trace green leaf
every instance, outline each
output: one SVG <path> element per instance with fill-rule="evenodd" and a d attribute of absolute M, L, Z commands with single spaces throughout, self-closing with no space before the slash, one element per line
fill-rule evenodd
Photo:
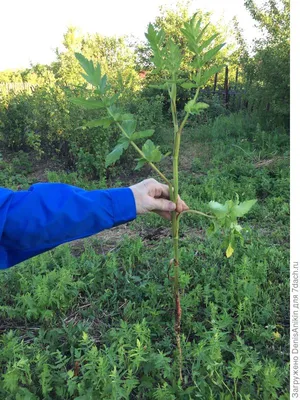
<path fill-rule="evenodd" d="M 130 138 L 132 140 L 137 140 L 143 138 L 151 137 L 153 135 L 154 131 L 155 130 L 144 130 L 146 131 L 141 131 L 133 133 Z"/>
<path fill-rule="evenodd" d="M 161 89 L 159 90 L 163 89 L 166 89 L 164 85 L 152 85 L 153 84 L 149 85 L 150 88 L 157 89 Z"/>
<path fill-rule="evenodd" d="M 138 170 L 142 168 L 147 161 L 148 160 L 146 160 L 142 158 L 140 159 L 138 159 L 138 163 L 135 168 L 135 170 Z"/>
<path fill-rule="evenodd" d="M 97 127 L 101 127 L 106 128 L 108 127 L 114 122 L 113 119 L 109 118 L 103 118 L 105 119 L 100 119 L 92 120 L 88 122 L 83 126 L 91 128 Z"/>
<path fill-rule="evenodd" d="M 144 34 L 148 40 L 148 41 L 153 52 L 152 62 L 153 62 L 158 71 L 163 68 L 164 64 L 163 57 L 162 58 L 163 53 L 162 48 L 161 48 L 165 38 L 165 34 L 163 30 L 157 31 L 155 29 L 153 25 L 149 23 L 148 28 L 148 32 Z"/>
<path fill-rule="evenodd" d="M 162 44 L 164 40 L 165 36 L 165 34 L 163 30 L 156 31 L 153 25 L 150 23 L 148 26 L 148 31 L 145 35 L 152 49 L 155 50 L 159 48 Z"/>
<path fill-rule="evenodd" d="M 205 63 L 209 61 L 219 52 L 222 47 L 224 47 L 225 43 L 224 43 L 217 45 L 217 46 L 205 53 L 202 59 L 203 63 Z"/>
<path fill-rule="evenodd" d="M 211 44 L 212 41 L 218 36 L 219 36 L 219 33 L 216 33 L 214 34 L 209 38 L 203 42 L 200 46 L 199 51 L 200 52 Z"/>
<path fill-rule="evenodd" d="M 186 27 L 186 28 L 181 30 L 181 31 L 186 38 L 187 40 L 189 51 L 190 49 L 193 53 L 197 54 L 199 53 L 199 49 L 198 47 L 196 38 L 193 31 L 191 31 L 190 27 Z"/>
<path fill-rule="evenodd" d="M 165 57 L 166 58 L 165 62 L 165 66 L 168 71 L 172 74 L 177 73 L 180 68 L 182 57 L 181 51 L 178 45 L 171 39 L 169 39 L 167 43 L 166 50 L 167 48 L 167 53 Z"/>
<path fill-rule="evenodd" d="M 200 42 L 200 40 L 203 36 L 205 32 L 210 24 L 211 23 L 207 23 L 204 27 L 200 32 L 197 37 L 197 41 Z"/>
<path fill-rule="evenodd" d="M 133 119 L 125 119 L 122 123 L 121 125 L 128 136 L 131 136 L 135 131 L 137 123 L 137 121 Z M 127 115 L 123 115 L 124 118 Z M 131 117 L 132 118 L 134 116 L 130 115 Z M 128 115 L 129 117 L 129 114 Z"/>
<path fill-rule="evenodd" d="M 127 113 L 122 113 L 122 110 L 115 105 L 113 103 L 113 105 L 109 107 L 108 111 L 112 118 L 117 122 L 133 120 L 134 118 L 135 117 L 131 114 Z"/>
<path fill-rule="evenodd" d="M 185 89 L 188 89 L 197 88 L 197 85 L 193 84 L 195 83 L 188 82 L 184 82 L 186 83 L 182 83 L 181 86 L 182 87 Z"/>
<path fill-rule="evenodd" d="M 214 201 L 210 201 L 209 203 L 209 207 L 210 209 L 217 218 L 223 218 L 227 215 L 229 211 L 228 204 L 223 205 L 223 204 Z"/>
<path fill-rule="evenodd" d="M 254 200 L 249 200 L 241 203 L 237 205 L 238 204 L 234 205 L 231 211 L 232 215 L 233 215 L 236 217 L 241 217 L 248 213 L 249 211 L 257 201 L 256 199 L 252 199 Z"/>
<path fill-rule="evenodd" d="M 222 66 L 214 66 L 205 71 L 198 79 L 196 77 L 196 81 L 199 86 L 202 86 L 206 84 L 209 79 L 217 73 L 220 72 L 221 69 L 225 67 L 225 65 L 220 65 Z"/>
<path fill-rule="evenodd" d="M 105 105 L 105 107 L 109 107 L 111 108 L 115 107 L 115 104 L 118 99 L 120 95 L 119 93 L 115 93 L 112 97 L 108 98 L 105 98 L 103 101 L 103 102 Z M 96 89 L 95 92 L 98 92 Z"/>
<path fill-rule="evenodd" d="M 99 89 L 101 94 L 104 94 L 106 90 L 107 84 L 107 75 L 105 74 L 101 79 L 100 83 L 100 87 Z"/>
<path fill-rule="evenodd" d="M 70 101 L 74 104 L 82 107 L 86 109 L 98 109 L 105 108 L 105 104 L 102 101 L 98 100 L 89 99 L 79 98 L 71 98 Z"/>
<path fill-rule="evenodd" d="M 127 149 L 129 145 L 129 141 L 128 140 L 126 141 L 123 140 L 122 142 L 117 144 L 113 151 L 107 155 L 106 160 L 105 166 L 107 167 L 113 164 L 118 160 L 119 160 L 121 156 L 123 153 L 123 151 Z"/>
<path fill-rule="evenodd" d="M 189 50 L 190 50 L 197 55 L 198 55 L 200 51 L 199 48 L 199 43 L 202 36 L 207 26 L 199 33 L 201 21 L 198 17 L 196 13 L 190 20 L 185 23 L 184 24 L 184 28 L 181 30 L 184 36 L 186 37 L 188 45 Z"/>
<path fill-rule="evenodd" d="M 165 82 L 165 83 L 158 85 L 149 85 L 150 88 L 158 89 L 163 90 L 168 90 L 168 89 L 170 86 L 168 82 Z"/>
<path fill-rule="evenodd" d="M 191 100 L 185 105 L 184 109 L 187 113 L 191 113 L 192 111 L 192 109 L 195 104 L 195 100 Z"/>
<path fill-rule="evenodd" d="M 209 105 L 205 103 L 201 102 L 195 103 L 195 101 L 194 100 L 190 100 L 185 106 L 184 109 L 187 113 L 192 114 L 198 114 L 209 107 Z"/>
<path fill-rule="evenodd" d="M 207 109 L 210 106 L 206 103 L 203 102 L 199 102 L 194 105 L 196 106 L 194 106 L 196 111 Z"/>
<path fill-rule="evenodd" d="M 99 63 L 96 64 L 96 69 L 92 61 L 87 59 L 86 57 L 79 53 L 75 53 L 75 56 L 86 73 L 87 74 L 81 74 L 87 82 L 97 87 L 101 85 L 101 68 Z"/>
<path fill-rule="evenodd" d="M 75 51 L 75 56 L 84 70 L 88 75 L 94 72 L 94 68 L 93 63 L 80 53 L 76 52 Z"/>
<path fill-rule="evenodd" d="M 241 234 L 242 229 L 243 230 L 242 226 L 238 224 L 233 222 L 232 224 L 231 222 L 230 228 L 234 233 Z"/>
<path fill-rule="evenodd" d="M 160 162 L 163 157 L 162 153 L 160 152 L 159 147 L 156 147 L 152 141 L 148 139 L 145 143 L 142 148 L 143 154 L 144 152 L 145 157 L 148 162 Z"/>

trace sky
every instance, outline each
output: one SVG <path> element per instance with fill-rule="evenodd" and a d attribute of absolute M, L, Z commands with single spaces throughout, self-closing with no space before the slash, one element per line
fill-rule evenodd
<path fill-rule="evenodd" d="M 76 26 L 84 33 L 97 33 L 107 36 L 133 35 L 139 38 L 144 38 L 144 33 L 149 22 L 153 22 L 155 18 L 159 13 L 159 7 L 163 5 L 171 6 L 175 4 L 174 0 L 87 0 L 83 1 L 73 0 L 0 0 L 1 5 L 0 12 L 0 43 L 1 47 L 0 64 L 0 71 L 7 69 L 25 68 L 36 63 L 46 64 L 55 60 L 55 48 L 62 48 L 63 35 L 66 31 L 68 26 Z M 223 16 L 223 20 L 226 24 L 236 15 L 244 32 L 245 38 L 249 43 L 258 35 L 258 31 L 254 28 L 254 22 L 243 5 L 244 0 L 191 0 L 191 11 L 198 9 L 212 12 L 212 23 Z"/>

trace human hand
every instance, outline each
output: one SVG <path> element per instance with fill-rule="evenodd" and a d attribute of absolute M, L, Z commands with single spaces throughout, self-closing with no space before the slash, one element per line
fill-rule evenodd
<path fill-rule="evenodd" d="M 133 193 L 136 205 L 137 214 L 143 214 L 152 211 L 158 214 L 166 219 L 171 220 L 171 212 L 176 210 L 177 213 L 180 213 L 185 210 L 188 210 L 189 208 L 183 200 L 178 196 L 177 205 L 170 201 L 169 188 L 167 185 L 159 183 L 155 179 L 151 178 L 143 181 L 130 187 Z"/>

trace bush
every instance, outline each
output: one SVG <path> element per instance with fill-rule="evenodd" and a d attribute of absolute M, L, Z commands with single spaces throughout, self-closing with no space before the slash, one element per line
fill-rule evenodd
<path fill-rule="evenodd" d="M 32 96 L 28 93 L 23 92 L 17 95 L 4 95 L 2 101 L 2 106 L 0 109 L 0 138 L 4 145 L 6 147 L 13 150 L 18 150 L 26 148 L 26 135 L 32 128 L 34 121 L 33 109 L 31 104 Z"/>
<path fill-rule="evenodd" d="M 75 106 L 69 101 L 70 96 L 75 95 L 74 91 L 66 90 L 57 86 L 41 87 L 30 94 L 26 93 L 19 93 L 15 95 L 7 95 L 0 111 L 0 137 L 4 147 L 16 151 L 28 152 L 33 150 L 34 154 L 38 157 L 48 158 L 57 157 L 69 168 L 76 168 L 80 174 L 92 178 L 105 175 L 105 157 L 108 150 L 110 135 L 114 134 L 113 130 L 106 131 L 99 129 L 94 129 L 87 131 L 76 129 L 86 120 L 90 119 L 92 112 L 85 111 Z"/>
<path fill-rule="evenodd" d="M 159 94 L 152 96 L 148 96 L 146 91 L 145 93 L 142 92 L 131 99 L 127 106 L 128 107 L 128 111 L 136 116 L 138 124 L 138 129 L 142 130 L 146 129 L 155 128 L 161 125 L 164 117 L 163 112 L 163 96 Z"/>
<path fill-rule="evenodd" d="M 99 119 L 99 113 L 92 110 L 87 111 L 70 103 L 70 98 L 82 94 L 84 90 L 65 88 L 50 85 L 49 87 L 40 87 L 31 93 L 22 92 L 17 94 L 10 94 L 3 97 L 0 109 L 0 138 L 5 148 L 13 150 L 27 152 L 32 151 L 36 157 L 45 159 L 54 157 L 58 157 L 68 168 L 76 170 L 81 176 L 92 179 L 106 177 L 105 160 L 108 150 L 115 142 L 119 134 L 114 126 L 108 129 L 96 128 L 87 130 L 77 129 L 86 121 L 92 119 L 96 114 Z M 123 100 L 123 107 L 138 117 L 139 130 L 147 129 L 159 126 L 163 120 L 163 109 L 162 96 L 148 97 L 141 93 Z M 131 157 L 132 161 L 134 157 L 132 153 Z"/>
<path fill-rule="evenodd" d="M 33 170 L 32 162 L 30 160 L 30 155 L 21 150 L 16 155 L 12 160 L 12 165 L 13 169 L 16 174 L 20 172 L 25 175 L 26 175 L 32 172 Z"/>

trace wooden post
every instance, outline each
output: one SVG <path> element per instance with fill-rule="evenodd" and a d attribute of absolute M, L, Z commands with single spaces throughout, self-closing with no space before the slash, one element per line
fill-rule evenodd
<path fill-rule="evenodd" d="M 228 66 L 226 66 L 225 71 L 225 80 L 224 84 L 225 98 L 225 107 L 228 108 L 229 104 L 229 80 L 228 76 L 229 72 Z"/>
<path fill-rule="evenodd" d="M 214 80 L 213 94 L 215 94 L 217 86 L 218 77 L 218 73 L 216 73 L 214 79 Z"/>
<path fill-rule="evenodd" d="M 239 72 L 239 68 L 237 67 L 236 69 L 235 84 L 234 102 L 234 107 L 235 111 L 239 110 L 240 106 L 239 105 L 239 101 L 238 101 L 239 99 L 237 95 L 238 79 Z"/>

